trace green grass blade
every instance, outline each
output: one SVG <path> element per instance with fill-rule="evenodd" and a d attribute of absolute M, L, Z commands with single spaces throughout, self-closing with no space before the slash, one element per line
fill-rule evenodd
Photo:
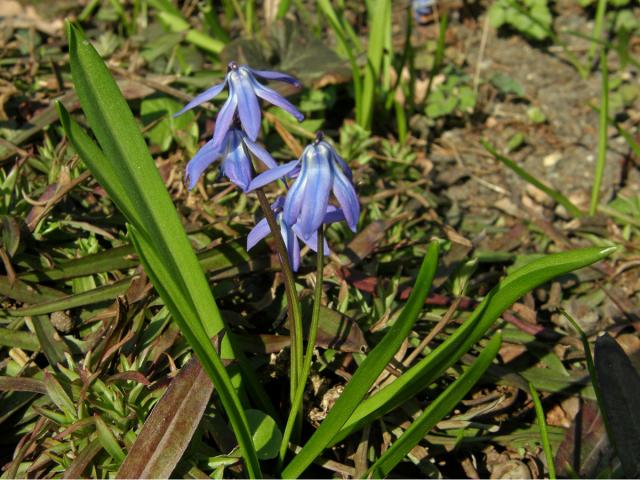
<path fill-rule="evenodd" d="M 45 315 L 37 315 L 32 318 L 32 323 L 41 348 L 51 366 L 55 367 L 59 364 L 65 364 L 65 353 L 68 353 L 68 348 L 65 342 L 57 333 L 49 317 Z"/>
<path fill-rule="evenodd" d="M 596 13 L 593 30 L 591 38 L 591 42 L 587 57 L 588 58 L 587 63 L 588 65 L 592 65 L 596 54 L 596 50 L 599 44 L 598 40 L 602 39 L 602 35 L 604 24 L 604 20 L 607 7 L 607 0 L 598 0 L 596 9 Z"/>
<path fill-rule="evenodd" d="M 433 63 L 432 67 L 429 74 L 429 78 L 425 95 L 425 101 L 429 100 L 430 93 L 432 89 L 434 78 L 439 71 L 443 62 L 446 44 L 446 33 L 448 22 L 448 13 L 443 13 L 440 19 L 439 27 L 439 31 Z"/>
<path fill-rule="evenodd" d="M 386 33 L 390 29 L 391 17 L 391 0 L 372 0 L 372 7 L 368 13 L 368 17 L 370 22 L 369 39 L 367 59 L 367 66 L 364 77 L 362 93 L 362 100 L 361 104 L 362 120 L 361 126 L 367 129 L 371 128 L 374 107 L 376 95 L 376 86 L 379 80 L 384 53 L 384 48 Z"/>
<path fill-rule="evenodd" d="M 549 255 L 524 266 L 506 277 L 492 290 L 460 328 L 432 352 L 389 385 L 361 403 L 330 444 L 334 444 L 360 428 L 399 406 L 409 398 L 426 388 L 475 344 L 486 332 L 506 309 L 512 305 L 518 298 L 540 285 L 558 276 L 592 264 L 610 255 L 617 248 L 587 248 Z"/>
<path fill-rule="evenodd" d="M 452 411 L 481 377 L 491 364 L 498 353 L 501 343 L 501 334 L 499 333 L 492 337 L 489 343 L 483 350 L 471 367 L 467 370 L 443 392 L 437 397 L 392 445 L 372 466 L 369 471 L 376 478 L 383 478 L 389 475 L 393 469 L 425 436 L 439 421 Z"/>
<path fill-rule="evenodd" d="M 609 109 L 608 105 L 609 91 L 607 58 L 607 52 L 606 48 L 602 48 L 600 61 L 602 82 L 601 87 L 601 102 L 599 110 L 599 118 L 598 147 L 595 172 L 591 195 L 589 213 L 591 215 L 595 215 L 598 205 L 604 170 L 606 163 L 606 156 L 608 144 L 608 117 Z"/>
<path fill-rule="evenodd" d="M 564 309 L 560 308 L 559 311 L 571 324 L 575 330 L 579 333 L 585 354 L 585 358 L 588 370 L 594 390 L 599 408 L 603 412 L 602 395 L 599 386 L 592 353 L 587 335 L 571 315 L 568 314 Z M 603 418 L 606 424 L 606 418 Z"/>
<path fill-rule="evenodd" d="M 132 268 L 140 263 L 134 258 L 130 257 L 136 253 L 132 245 L 125 245 L 75 259 L 62 261 L 57 267 L 48 270 L 28 272 L 18 275 L 19 279 L 28 282 L 34 282 L 46 280 L 63 280 L 117 270 Z M 243 241 L 229 241 L 214 248 L 199 252 L 197 256 L 201 267 L 206 271 L 221 275 L 231 269 L 247 266 L 251 258 L 247 254 Z M 0 293 L 3 293 L 2 277 L 0 277 Z M 35 302 L 30 300 L 26 303 L 37 303 L 45 299 L 41 299 Z"/>
<path fill-rule="evenodd" d="M 8 277 L 4 276 L 0 276 L 0 295 L 17 300 L 21 302 L 33 304 L 57 299 L 65 296 L 65 293 L 58 290 L 40 285 L 29 284 L 20 280 L 10 281 Z"/>
<path fill-rule="evenodd" d="M 424 306 L 424 302 L 429 292 L 437 268 L 439 247 L 437 242 L 431 242 L 416 281 L 415 286 L 401 314 L 382 339 L 368 355 L 353 376 L 323 422 L 304 446 L 282 472 L 282 478 L 297 478 L 327 446 L 335 435 L 348 419 L 356 407 L 363 399 L 374 382 L 397 351 L 404 340 L 410 332 L 419 314 Z"/>
<path fill-rule="evenodd" d="M 613 118 L 608 118 L 608 123 L 614 126 L 619 134 L 623 137 L 628 144 L 632 151 L 633 151 L 634 155 L 640 158 L 640 144 L 636 141 L 631 133 L 625 129 L 617 122 Z"/>
<path fill-rule="evenodd" d="M 292 0 L 281 0 L 278 6 L 277 15 L 277 19 L 281 19 L 285 17 L 290 7 L 291 1 Z"/>
<path fill-rule="evenodd" d="M 538 394 L 532 382 L 529 382 L 529 388 L 534 406 L 542 444 L 549 472 L 549 478 L 552 480 L 556 479 L 554 460 L 548 433 L 544 410 Z"/>
<path fill-rule="evenodd" d="M 583 216 L 583 212 L 566 197 L 559 192 L 550 187 L 530 174 L 511 159 L 498 153 L 492 145 L 487 140 L 482 140 L 481 143 L 485 149 L 501 162 L 524 180 L 546 193 L 550 197 L 565 208 L 567 211 L 575 217 L 579 217 Z"/>
<path fill-rule="evenodd" d="M 318 0 L 317 6 L 329 23 L 330 28 L 333 30 L 339 45 L 346 54 L 349 60 L 351 67 L 353 79 L 355 106 L 355 112 L 356 122 L 362 125 L 362 76 L 354 53 L 354 49 L 349 43 L 348 38 L 348 34 L 329 0 Z"/>
<path fill-rule="evenodd" d="M 6 310 L 6 313 L 11 316 L 20 317 L 49 314 L 55 312 L 115 299 L 126 292 L 130 285 L 132 279 L 126 278 L 126 279 L 77 294 L 67 296 L 51 301 L 46 302 L 23 308 Z"/>
<path fill-rule="evenodd" d="M 125 454 L 120 446 L 118 441 L 112 431 L 102 418 L 96 415 L 94 418 L 98 438 L 102 446 L 109 454 L 112 457 L 120 464 L 125 458 Z"/>
<path fill-rule="evenodd" d="M 41 347 L 37 335 L 23 330 L 15 330 L 4 328 L 0 328 L 0 346 L 5 347 L 18 348 L 32 352 L 40 351 Z"/>

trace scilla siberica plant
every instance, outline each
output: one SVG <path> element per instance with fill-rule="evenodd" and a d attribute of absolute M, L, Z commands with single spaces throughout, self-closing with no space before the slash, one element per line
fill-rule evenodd
<path fill-rule="evenodd" d="M 258 70 L 231 61 L 225 80 L 197 96 L 175 115 L 179 115 L 217 96 L 228 86 L 229 94 L 217 116 L 213 138 L 202 147 L 186 167 L 189 188 L 193 188 L 206 168 L 216 160 L 221 159 L 221 173 L 244 192 L 256 191 L 265 215 L 249 233 L 247 243 L 248 250 L 271 232 L 281 261 L 287 295 L 291 333 L 291 394 L 292 409 L 282 445 L 280 461 L 284 459 L 285 449 L 296 418 L 300 418 L 301 394 L 309 372 L 318 323 L 322 282 L 323 256 L 330 252 L 323 235 L 323 225 L 345 220 L 355 233 L 360 212 L 360 207 L 353 183 L 351 169 L 326 140 L 322 132 L 318 132 L 314 141 L 305 148 L 299 159 L 278 166 L 269 153 L 256 142 L 261 122 L 261 112 L 257 98 L 263 99 L 283 109 L 302 122 L 304 117 L 294 106 L 275 91 L 261 84 L 256 78 L 283 81 L 296 86 L 301 86 L 296 79 L 284 73 Z M 317 253 L 318 261 L 316 292 L 307 352 L 303 357 L 301 312 L 293 278 L 300 265 L 300 240 Z M 270 206 L 262 190 L 265 185 L 284 178 L 292 179 L 285 196 L 277 198 Z M 258 160 L 268 169 L 254 178 L 253 158 Z M 337 206 L 330 203 L 331 191 L 336 199 Z"/>

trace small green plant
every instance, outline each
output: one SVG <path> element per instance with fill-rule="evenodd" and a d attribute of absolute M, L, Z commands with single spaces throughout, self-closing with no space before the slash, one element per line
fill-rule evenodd
<path fill-rule="evenodd" d="M 470 78 L 452 65 L 446 67 L 442 73 L 443 79 L 440 83 L 433 87 L 428 98 L 426 104 L 425 113 L 430 119 L 435 119 L 451 115 L 459 115 L 472 113 L 476 103 L 476 96 L 470 82 Z"/>
<path fill-rule="evenodd" d="M 506 25 L 516 30 L 531 39 L 541 41 L 551 38 L 549 32 L 552 25 L 552 17 L 547 0 L 496 0 L 491 6 L 488 13 L 490 22 L 493 27 L 498 28 Z"/>

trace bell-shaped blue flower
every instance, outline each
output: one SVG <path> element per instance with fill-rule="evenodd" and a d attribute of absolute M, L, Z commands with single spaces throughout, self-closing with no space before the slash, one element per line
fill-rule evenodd
<path fill-rule="evenodd" d="M 299 122 L 305 118 L 291 103 L 275 91 L 259 83 L 256 77 L 268 80 L 275 80 L 287 82 L 297 87 L 301 86 L 300 82 L 293 77 L 279 72 L 256 70 L 244 65 L 240 65 L 231 61 L 228 65 L 228 72 L 223 82 L 214 86 L 198 95 L 174 116 L 179 115 L 219 95 L 228 83 L 229 89 L 229 95 L 218 114 L 213 138 L 214 144 L 220 143 L 233 123 L 234 117 L 237 110 L 242 128 L 250 139 L 255 141 L 259 133 L 261 118 L 261 111 L 258 101 L 259 97 L 285 110 L 295 117 Z"/>
<path fill-rule="evenodd" d="M 317 252 L 317 229 L 310 237 L 304 237 L 301 233 L 298 225 L 288 225 L 283 219 L 283 215 L 282 211 L 285 201 L 281 196 L 270 206 L 276 215 L 276 220 L 280 226 L 281 234 L 287 250 L 291 267 L 294 271 L 298 271 L 301 259 L 300 256 L 300 245 L 299 241 L 302 240 L 312 251 Z M 258 242 L 266 237 L 271 232 L 266 218 L 262 218 L 250 232 L 247 238 L 247 251 L 254 247 Z M 322 223 L 329 224 L 345 220 L 341 210 L 330 204 L 326 210 Z M 330 254 L 330 250 L 325 238 L 323 246 L 323 252 L 325 256 Z"/>
<path fill-rule="evenodd" d="M 251 182 L 249 191 L 261 187 L 286 175 L 294 175 L 299 167 L 299 173 L 288 191 L 283 209 L 283 220 L 289 225 L 296 225 L 303 238 L 308 239 L 314 234 L 323 222 L 329 203 L 330 195 L 332 191 L 341 208 L 347 223 L 352 230 L 356 230 L 360 207 L 356 193 L 352 183 L 352 173 L 346 163 L 335 151 L 332 146 L 323 140 L 323 134 L 319 132 L 314 142 L 305 148 L 299 160 L 291 162 L 269 170 L 258 176 Z"/>
<path fill-rule="evenodd" d="M 186 176 L 189 183 L 189 189 L 193 188 L 207 167 L 222 156 L 221 169 L 222 174 L 244 191 L 247 191 L 253 176 L 253 167 L 249 152 L 250 152 L 265 165 L 269 168 L 276 168 L 276 163 L 267 151 L 261 146 L 249 139 L 245 132 L 237 128 L 229 129 L 220 143 L 216 143 L 214 138 L 206 143 L 187 164 L 186 171 Z"/>

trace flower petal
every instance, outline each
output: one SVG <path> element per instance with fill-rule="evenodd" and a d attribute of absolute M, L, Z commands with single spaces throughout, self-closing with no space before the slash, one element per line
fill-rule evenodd
<path fill-rule="evenodd" d="M 337 208 L 333 205 L 329 205 L 323 221 L 323 224 L 327 225 L 328 224 L 340 222 L 345 220 L 345 216 L 341 209 Z"/>
<path fill-rule="evenodd" d="M 253 83 L 253 88 L 256 94 L 256 95 L 272 104 L 281 108 L 291 114 L 300 122 L 304 119 L 304 115 L 295 108 L 295 106 L 275 91 L 262 85 L 258 82 L 254 80 Z"/>
<path fill-rule="evenodd" d="M 328 158 L 320 154 L 319 149 L 314 148 L 310 153 L 303 161 L 303 163 L 308 163 L 308 169 L 306 173 L 307 183 L 303 208 L 301 209 L 300 218 L 298 222 L 301 234 L 304 238 L 308 238 L 319 228 L 322 223 L 326 213 L 333 179 L 333 169 Z"/>
<path fill-rule="evenodd" d="M 248 137 L 244 137 L 244 142 L 251 152 L 265 165 L 271 169 L 278 167 L 276 163 L 269 153 L 260 145 L 252 141 Z"/>
<path fill-rule="evenodd" d="M 285 202 L 283 209 L 283 215 L 284 221 L 292 225 L 296 223 L 304 200 L 307 181 L 306 173 L 307 169 L 306 163 L 302 162 L 300 173 L 295 181 L 294 181 L 286 195 Z M 306 148 L 301 158 L 305 156 Z"/>
<path fill-rule="evenodd" d="M 360 205 L 354 188 L 351 182 L 346 178 L 344 173 L 339 168 L 334 168 L 333 171 L 334 175 L 333 192 L 338 202 L 342 208 L 342 211 L 351 230 L 355 232 L 360 212 Z"/>
<path fill-rule="evenodd" d="M 270 233 L 270 229 L 266 218 L 264 218 L 259 221 L 249 233 L 247 237 L 247 251 L 253 248 L 257 243 L 263 239 Z"/>
<path fill-rule="evenodd" d="M 287 238 L 286 244 L 292 269 L 294 272 L 298 271 L 300 263 L 300 247 L 298 237 L 294 232 L 292 228 L 287 228 L 283 222 L 281 225 L 281 229 L 286 228 L 286 231 L 283 234 L 283 238 Z"/>
<path fill-rule="evenodd" d="M 338 155 L 336 151 L 331 146 L 330 149 L 334 161 L 338 163 L 347 177 L 352 183 L 353 179 L 353 176 L 352 171 L 348 165 L 340 155 Z"/>
<path fill-rule="evenodd" d="M 217 144 L 221 142 L 229 130 L 232 123 L 237 106 L 238 101 L 232 83 L 229 86 L 229 96 L 221 108 L 217 116 L 213 138 L 215 144 Z"/>
<path fill-rule="evenodd" d="M 187 111 L 205 102 L 210 100 L 219 95 L 226 85 L 227 82 L 225 77 L 224 82 L 217 84 L 203 92 L 198 95 L 184 107 L 178 112 L 173 115 L 174 118 L 181 115 Z"/>
<path fill-rule="evenodd" d="M 275 212 L 273 213 L 278 213 L 282 211 L 284 204 L 284 197 L 278 197 L 271 205 L 271 209 Z"/>
<path fill-rule="evenodd" d="M 261 70 L 257 70 L 247 67 L 250 72 L 254 75 L 264 79 L 269 80 L 282 81 L 290 84 L 298 88 L 303 87 L 299 80 L 287 74 L 281 72 Z"/>
<path fill-rule="evenodd" d="M 297 225 L 294 225 L 294 231 L 298 236 L 313 252 L 317 252 L 317 231 L 316 231 L 306 239 L 299 233 L 299 229 L 296 229 Z M 323 255 L 326 256 L 331 253 L 328 243 L 325 237 L 323 240 Z"/>
<path fill-rule="evenodd" d="M 252 191 L 268 184 L 283 177 L 288 174 L 297 167 L 299 160 L 295 160 L 266 171 L 255 177 L 251 182 L 247 191 Z"/>
<path fill-rule="evenodd" d="M 223 146 L 217 145 L 213 139 L 205 144 L 188 163 L 186 169 L 186 177 L 189 183 L 189 189 L 193 189 L 195 186 L 199 178 L 209 165 L 219 158 L 223 150 Z"/>
<path fill-rule="evenodd" d="M 241 140 L 241 133 L 235 129 L 229 131 L 229 139 L 227 142 L 227 147 L 222 164 L 222 173 L 233 183 L 246 192 L 252 179 L 253 174 L 251 161 L 248 157 Z"/>
<path fill-rule="evenodd" d="M 233 84 L 238 100 L 238 112 L 242 126 L 248 137 L 252 140 L 256 140 L 259 133 L 261 120 L 261 112 L 257 97 L 254 91 L 252 79 L 247 72 L 238 72 L 233 78 Z"/>

